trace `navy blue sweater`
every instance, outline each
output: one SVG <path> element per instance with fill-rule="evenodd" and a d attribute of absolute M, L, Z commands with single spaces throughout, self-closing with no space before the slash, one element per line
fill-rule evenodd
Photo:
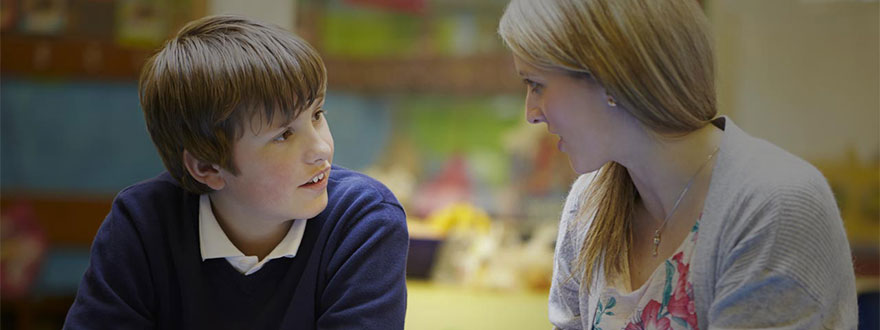
<path fill-rule="evenodd" d="M 303 238 L 296 257 L 274 259 L 250 276 L 243 276 L 224 259 L 201 260 L 198 229 L 199 196 L 185 191 L 168 173 L 124 189 L 118 194 L 92 245 L 90 263 L 64 325 L 64 329 L 403 329 L 406 308 L 405 262 L 408 245 L 408 237 L 404 211 L 392 193 L 380 183 L 360 173 L 333 166 L 328 183 L 328 207 L 317 216 L 307 221 Z"/>

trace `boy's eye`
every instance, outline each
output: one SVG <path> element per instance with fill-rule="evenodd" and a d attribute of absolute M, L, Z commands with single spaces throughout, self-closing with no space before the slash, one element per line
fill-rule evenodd
<path fill-rule="evenodd" d="M 321 119 L 324 115 L 325 110 L 321 109 L 317 111 L 313 114 L 313 120 L 317 121 Z"/>
<path fill-rule="evenodd" d="M 282 142 L 287 140 L 293 133 L 292 130 L 288 129 L 286 129 L 283 133 L 274 139 L 274 141 L 278 142 Z"/>

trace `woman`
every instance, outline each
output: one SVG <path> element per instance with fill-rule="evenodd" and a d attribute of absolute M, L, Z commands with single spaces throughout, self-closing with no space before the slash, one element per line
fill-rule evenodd
<path fill-rule="evenodd" d="M 855 328 L 857 320 L 856 293 L 850 252 L 835 201 L 824 177 L 813 166 L 768 142 L 748 136 L 727 117 L 717 116 L 713 54 L 707 21 L 696 0 L 512 0 L 501 19 L 499 33 L 513 53 L 516 69 L 527 85 L 526 114 L 528 122 L 546 124 L 550 132 L 559 136 L 559 148 L 569 155 L 572 166 L 581 176 L 574 184 L 564 207 L 557 246 L 549 310 L 550 321 L 558 328 L 630 329 L 635 328 Z"/>

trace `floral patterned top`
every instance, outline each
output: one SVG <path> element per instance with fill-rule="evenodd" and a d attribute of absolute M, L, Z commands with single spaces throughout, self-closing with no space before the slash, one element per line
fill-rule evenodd
<path fill-rule="evenodd" d="M 628 330 L 643 329 L 698 329 L 697 317 L 694 302 L 693 287 L 689 269 L 699 227 L 699 220 L 692 229 L 690 233 L 673 255 L 657 268 L 645 284 L 637 290 L 627 294 L 622 294 L 614 287 L 606 287 L 599 298 L 592 327 L 597 330 L 606 329 L 624 329 Z"/>

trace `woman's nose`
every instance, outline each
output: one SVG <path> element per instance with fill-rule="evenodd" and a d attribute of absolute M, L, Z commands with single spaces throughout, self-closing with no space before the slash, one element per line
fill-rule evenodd
<path fill-rule="evenodd" d="M 526 119 L 529 123 L 533 124 L 537 124 L 542 122 L 546 122 L 546 120 L 544 116 L 542 111 L 537 107 L 531 107 L 526 110 Z"/>

